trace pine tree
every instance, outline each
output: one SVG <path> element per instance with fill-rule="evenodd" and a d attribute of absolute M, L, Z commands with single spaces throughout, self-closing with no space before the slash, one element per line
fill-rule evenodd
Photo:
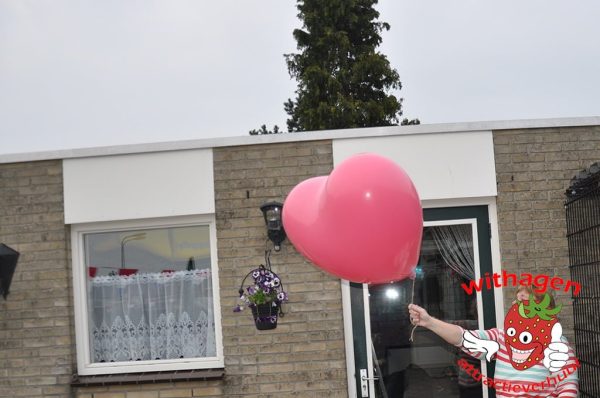
<path fill-rule="evenodd" d="M 389 24 L 377 21 L 379 13 L 374 7 L 378 0 L 298 0 L 298 16 L 303 23 L 303 28 L 294 30 L 293 35 L 297 42 L 299 53 L 285 55 L 290 75 L 298 81 L 297 96 L 295 100 L 289 99 L 283 106 L 289 117 L 287 121 L 288 132 L 298 131 L 396 125 L 402 113 L 402 101 L 388 92 L 393 89 L 401 89 L 401 83 L 397 71 L 391 67 L 385 55 L 376 50 L 382 40 L 380 33 L 391 28 Z M 419 122 L 405 120 L 403 124 Z"/>
<path fill-rule="evenodd" d="M 390 94 L 390 90 L 400 90 L 402 86 L 397 71 L 391 67 L 386 56 L 377 51 L 382 39 L 380 32 L 391 29 L 388 23 L 378 21 L 379 13 L 374 7 L 378 0 L 297 0 L 297 6 L 303 27 L 293 31 L 299 53 L 285 55 L 290 76 L 298 81 L 295 100 L 289 99 L 283 104 L 288 117 L 287 124 L 288 132 L 397 125 L 402 114 L 402 99 Z M 259 129 L 250 131 L 250 135 L 281 133 L 277 125 L 272 132 L 264 125 Z M 406 119 L 401 120 L 402 125 L 420 124 L 419 119 Z"/>

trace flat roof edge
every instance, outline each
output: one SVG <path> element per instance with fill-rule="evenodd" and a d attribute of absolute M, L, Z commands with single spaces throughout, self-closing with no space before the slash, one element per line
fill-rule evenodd
<path fill-rule="evenodd" d="M 534 119 L 447 123 L 414 125 L 331 130 L 265 135 L 228 137 L 175 141 L 82 148 L 24 153 L 4 154 L 0 156 L 0 164 L 7 163 L 92 157 L 181 150 L 204 149 L 223 147 L 323 140 L 362 138 L 384 136 L 482 131 L 493 131 L 519 129 L 528 129 L 593 126 L 600 125 L 600 115 L 590 117 L 578 117 L 543 119 Z"/>

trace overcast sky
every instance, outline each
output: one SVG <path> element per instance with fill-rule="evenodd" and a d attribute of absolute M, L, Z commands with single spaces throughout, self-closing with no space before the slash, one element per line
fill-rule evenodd
<path fill-rule="evenodd" d="M 284 101 L 293 95 L 297 83 L 289 78 L 282 54 L 296 51 L 292 30 L 300 26 L 294 0 L 162 0 L 0 0 L 0 153 L 11 153 L 160 141 L 247 135 L 247 131 L 264 123 L 285 127 Z M 381 47 L 402 78 L 405 116 L 429 123 L 600 115 L 600 23 L 600 3 L 596 0 L 493 0 L 380 0 L 381 20 L 391 24 Z"/>

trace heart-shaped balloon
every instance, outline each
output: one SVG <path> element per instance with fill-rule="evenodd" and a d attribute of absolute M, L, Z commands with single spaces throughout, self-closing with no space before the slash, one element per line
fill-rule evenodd
<path fill-rule="evenodd" d="M 418 261 L 423 228 L 423 215 L 419 197 L 413 184 L 406 172 L 391 160 L 375 154 L 360 154 L 347 159 L 335 168 L 329 176 L 311 178 L 300 183 L 290 192 L 283 205 L 283 223 L 287 235 L 297 250 L 313 263 L 327 272 L 352 282 L 377 284 L 400 280 L 413 276 Z"/>

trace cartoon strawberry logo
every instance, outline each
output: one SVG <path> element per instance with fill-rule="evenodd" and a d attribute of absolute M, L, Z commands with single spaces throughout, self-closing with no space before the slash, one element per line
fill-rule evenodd
<path fill-rule="evenodd" d="M 520 302 L 513 304 L 509 310 L 505 318 L 504 328 L 506 335 L 506 345 L 511 364 L 516 370 L 525 370 L 541 362 L 544 358 L 544 351 L 553 340 L 552 332 L 554 326 L 558 321 L 555 315 L 560 312 L 562 305 L 552 309 L 548 308 L 551 301 L 550 297 L 547 293 L 539 304 L 533 300 Z"/>

